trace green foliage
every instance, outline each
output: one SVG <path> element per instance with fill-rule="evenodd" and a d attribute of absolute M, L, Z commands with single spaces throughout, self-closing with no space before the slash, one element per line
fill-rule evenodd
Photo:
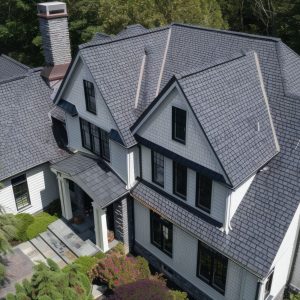
<path fill-rule="evenodd" d="M 102 259 L 106 257 L 105 253 L 104 253 L 100 251 L 99 253 L 98 251 L 98 253 L 93 256 L 98 259 Z"/>
<path fill-rule="evenodd" d="M 132 257 L 127 257 L 123 256 L 119 257 L 113 254 L 99 261 L 99 262 L 92 270 L 89 274 L 90 278 L 99 280 L 107 284 L 110 289 L 142 279 L 146 279 L 150 278 L 151 273 L 150 272 L 148 262 L 144 258 L 140 257 L 136 258 Z"/>
<path fill-rule="evenodd" d="M 176 290 L 171 290 L 170 289 L 169 294 L 171 297 L 171 299 L 176 300 L 188 300 L 188 297 L 186 292 L 184 292 Z"/>
<path fill-rule="evenodd" d="M 289 297 L 290 300 L 300 300 L 300 294 L 295 294 L 291 293 Z"/>
<path fill-rule="evenodd" d="M 78 258 L 72 263 L 72 265 L 67 265 L 64 269 L 65 272 L 68 272 L 70 269 L 73 264 L 77 265 L 80 272 L 87 275 L 93 268 L 97 263 L 99 259 L 95 257 L 86 256 L 82 256 Z"/>
<path fill-rule="evenodd" d="M 51 299 L 64 300 L 70 300 L 74 299 L 83 300 L 90 300 L 92 299 L 90 295 L 91 287 L 90 283 L 86 275 L 81 273 L 76 265 L 74 265 L 67 271 L 62 271 L 54 261 L 48 259 L 47 264 L 43 263 L 40 263 L 34 267 L 34 273 L 31 279 L 31 281 L 25 280 L 20 284 L 16 284 L 16 295 L 11 294 L 7 295 L 6 300 L 47 300 Z"/>
<path fill-rule="evenodd" d="M 58 218 L 55 216 L 53 216 L 45 212 L 42 212 L 34 216 L 34 222 L 29 225 L 26 231 L 27 238 L 30 239 L 31 239 L 37 236 L 41 233 L 47 230 L 48 225 L 57 220 Z"/>
<path fill-rule="evenodd" d="M 25 213 L 21 213 L 15 216 L 18 221 L 17 228 L 17 235 L 16 239 L 19 241 L 24 241 L 28 240 L 27 234 L 26 233 L 28 226 L 34 222 L 34 218 L 32 215 Z"/>

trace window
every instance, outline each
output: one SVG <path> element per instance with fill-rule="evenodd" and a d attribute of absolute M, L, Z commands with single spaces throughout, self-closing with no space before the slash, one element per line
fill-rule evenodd
<path fill-rule="evenodd" d="M 157 184 L 163 187 L 164 187 L 164 156 L 161 154 L 154 151 L 151 152 L 152 164 L 152 181 Z"/>
<path fill-rule="evenodd" d="M 15 199 L 17 210 L 23 209 L 31 204 L 30 201 L 29 193 L 28 188 L 26 176 L 26 174 L 22 174 L 24 175 L 21 175 L 12 179 L 11 182 Z"/>
<path fill-rule="evenodd" d="M 165 253 L 170 256 L 172 256 L 173 233 L 173 230 L 172 223 L 169 222 L 160 217 L 159 215 L 151 211 L 150 215 L 151 231 L 151 243 Z"/>
<path fill-rule="evenodd" d="M 187 167 L 184 166 L 174 161 L 173 162 L 173 193 L 184 199 L 186 199 L 187 191 Z"/>
<path fill-rule="evenodd" d="M 198 246 L 198 257 L 197 276 L 204 281 L 223 294 L 225 293 L 226 280 L 227 272 L 228 259 L 222 255 L 218 253 L 209 247 L 205 245 L 199 241 Z"/>
<path fill-rule="evenodd" d="M 172 107 L 172 139 L 184 144 L 185 144 L 186 136 L 186 111 L 183 110 L 176 107 Z"/>
<path fill-rule="evenodd" d="M 209 213 L 211 208 L 211 202 L 212 184 L 212 180 L 206 176 L 201 175 L 197 173 L 196 192 L 196 206 Z"/>
<path fill-rule="evenodd" d="M 110 161 L 109 137 L 108 133 L 104 130 L 99 128 L 93 124 L 90 123 L 80 118 L 81 135 L 82 139 L 82 146 L 97 155 L 108 161 Z"/>
<path fill-rule="evenodd" d="M 272 272 L 269 276 L 265 285 L 265 294 L 264 299 L 268 299 L 267 298 L 269 295 L 271 290 L 273 278 L 273 272 L 274 274 L 273 270 Z"/>
<path fill-rule="evenodd" d="M 85 80 L 83 80 L 84 85 L 85 99 L 86 103 L 86 107 L 87 111 L 92 112 L 90 113 L 96 114 L 96 109 L 95 92 L 93 83 Z"/>

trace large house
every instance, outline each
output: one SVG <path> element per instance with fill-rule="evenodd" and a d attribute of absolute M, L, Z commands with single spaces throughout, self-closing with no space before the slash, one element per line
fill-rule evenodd
<path fill-rule="evenodd" d="M 299 170 L 298 165 L 300 150 L 300 58 L 279 39 L 218 30 L 174 23 L 168 26 L 149 30 L 139 25 L 128 26 L 116 36 L 98 34 L 89 42 L 81 46 L 65 74 L 70 59 L 66 4 L 58 2 L 38 4 L 40 24 L 47 66 L 40 73 L 54 90 L 54 120 L 64 123 L 68 139 L 67 147 L 72 154 L 51 162 L 50 170 L 56 175 L 63 216 L 67 221 L 76 218 L 93 218 L 96 243 L 104 253 L 109 250 L 113 239 L 123 241 L 127 250 L 143 255 L 155 268 L 164 273 L 196 299 L 233 300 L 250 300 L 281 299 L 285 287 L 300 290 L 299 216 Z M 25 151 L 15 142 L 23 127 L 18 130 L 9 122 L 16 135 L 7 134 L 12 142 L 8 145 Z M 29 102 L 25 109 L 36 106 Z M 7 178 L 17 171 L 8 171 Z M 34 160 L 31 150 L 27 157 Z M 33 71 L 30 76 L 40 77 Z M 15 109 L 7 104 L 6 109 Z M 0 193 L 1 204 L 4 196 Z M 46 163 L 41 160 L 35 164 Z"/>

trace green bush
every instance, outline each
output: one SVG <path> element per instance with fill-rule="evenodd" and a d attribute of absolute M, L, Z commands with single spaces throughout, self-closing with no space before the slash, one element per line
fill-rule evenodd
<path fill-rule="evenodd" d="M 107 284 L 110 289 L 126 284 L 131 283 L 138 280 L 150 278 L 151 274 L 149 269 L 148 262 L 144 258 L 140 257 L 137 258 L 133 257 L 127 257 L 123 256 L 119 257 L 115 254 L 112 254 L 99 261 L 89 274 L 90 279 L 92 280 L 96 279 Z"/>
<path fill-rule="evenodd" d="M 28 226 L 34 222 L 34 218 L 32 215 L 25 213 L 21 213 L 17 215 L 16 214 L 17 224 L 17 240 L 20 241 L 24 241 L 28 240 L 27 234 L 26 233 Z"/>
<path fill-rule="evenodd" d="M 45 212 L 42 212 L 34 216 L 34 222 L 29 225 L 26 231 L 26 234 L 29 240 L 30 239 L 34 238 L 37 236 L 41 233 L 47 230 L 48 225 L 57 220 L 58 218 L 55 216 L 53 216 Z"/>
<path fill-rule="evenodd" d="M 78 258 L 71 264 L 75 264 L 78 266 L 78 270 L 82 273 L 86 275 L 90 272 L 97 263 L 99 258 L 87 256 L 82 256 Z M 68 272 L 70 268 L 71 265 L 66 265 L 68 266 L 64 267 L 64 271 Z"/>
<path fill-rule="evenodd" d="M 186 292 L 182 292 L 177 290 L 170 290 L 169 292 L 169 296 L 170 295 L 172 300 L 188 300 L 187 294 Z"/>
<path fill-rule="evenodd" d="M 300 300 L 300 294 L 290 294 L 290 300 Z"/>
<path fill-rule="evenodd" d="M 102 259 L 106 257 L 105 253 L 104 253 L 100 251 L 99 253 L 98 251 L 98 253 L 93 256 L 98 259 Z"/>

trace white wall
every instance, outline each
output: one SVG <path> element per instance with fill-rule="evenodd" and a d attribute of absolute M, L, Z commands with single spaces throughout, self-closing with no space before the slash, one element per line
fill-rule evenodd
<path fill-rule="evenodd" d="M 216 300 L 254 300 L 255 298 L 257 278 L 230 260 L 228 262 L 228 269 L 225 296 L 221 294 L 201 280 L 196 275 L 198 244 L 198 240 L 173 224 L 173 255 L 172 259 L 150 243 L 150 211 L 138 202 L 134 200 L 135 236 L 135 240 L 159 259 L 213 299 Z"/>
<path fill-rule="evenodd" d="M 31 202 L 31 206 L 21 211 L 28 213 L 34 213 L 41 210 L 50 204 L 54 200 L 59 198 L 58 186 L 56 176 L 50 171 L 48 163 L 34 168 L 22 174 L 26 173 L 29 192 Z M 0 189 L 0 203 L 8 213 L 17 213 L 14 195 L 10 179 L 3 181 L 4 187 L 3 189 Z"/>
<path fill-rule="evenodd" d="M 300 247 L 298 247 L 296 254 L 296 258 L 293 273 L 291 279 L 291 283 L 290 283 L 292 287 L 297 288 L 295 289 L 300 290 Z"/>
<path fill-rule="evenodd" d="M 177 90 L 175 87 L 164 100 L 157 109 L 141 127 L 137 132 L 140 136 L 169 150 L 197 163 L 223 175 L 224 173 L 204 134 L 186 101 Z M 186 143 L 185 145 L 172 140 L 172 105 L 183 109 L 187 111 Z"/>
<path fill-rule="evenodd" d="M 270 269 L 270 271 L 274 269 L 273 281 L 270 293 L 270 297 L 271 296 L 275 297 L 282 289 L 286 284 L 289 278 L 290 271 L 291 269 L 291 265 L 293 261 L 293 257 L 296 244 L 296 241 L 299 228 L 300 206 L 299 206 L 291 223 L 284 238 L 275 258 Z M 264 284 L 262 287 L 262 292 L 264 289 Z M 259 300 L 263 300 L 262 296 Z"/>
<path fill-rule="evenodd" d="M 173 180 L 172 182 L 173 174 L 173 164 L 171 159 L 165 157 L 165 169 L 164 180 L 165 184 L 163 189 L 170 194 L 182 201 L 183 201 L 196 208 L 200 211 L 206 214 L 208 214 L 195 206 L 196 192 L 196 173 L 194 170 L 188 169 L 187 178 L 187 196 L 186 201 L 177 196 L 173 194 Z M 213 180 L 212 188 L 211 209 L 210 216 L 223 224 L 225 216 L 226 200 L 227 194 L 229 190 L 223 185 Z M 146 181 L 150 182 L 160 188 L 163 188 L 152 182 L 151 159 L 151 150 L 145 146 L 141 146 L 142 152 L 142 172 L 143 177 Z"/>

